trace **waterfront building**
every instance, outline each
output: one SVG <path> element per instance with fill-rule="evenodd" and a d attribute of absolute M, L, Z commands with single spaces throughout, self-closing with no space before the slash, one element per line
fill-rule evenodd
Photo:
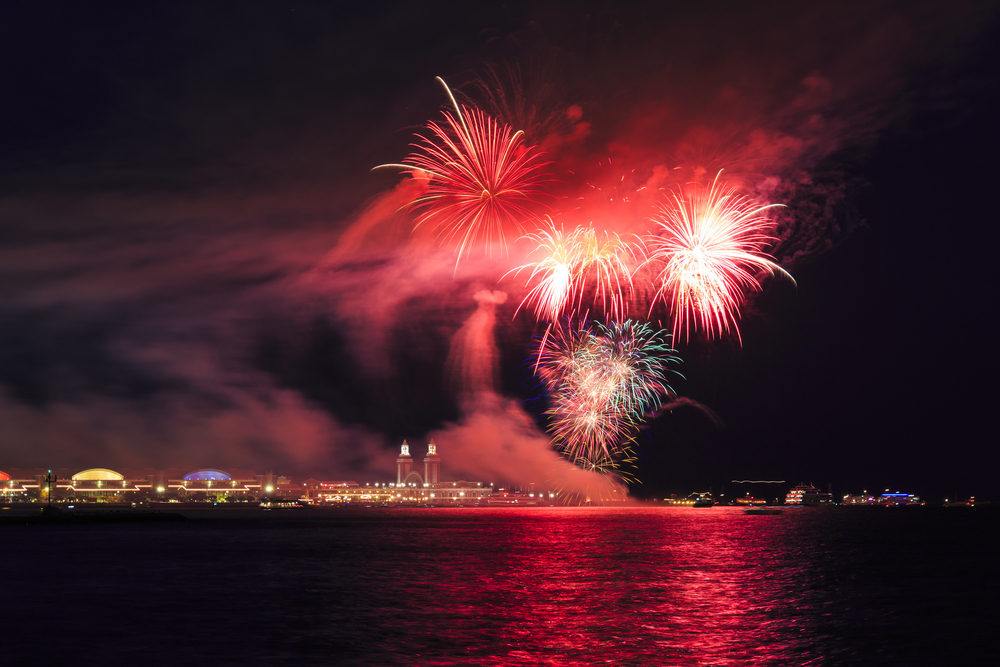
<path fill-rule="evenodd" d="M 478 481 L 461 480 L 441 481 L 440 476 L 441 461 L 436 444 L 432 439 L 428 445 L 427 454 L 424 459 L 424 475 L 413 469 L 413 460 L 408 442 L 403 441 L 397 461 L 397 479 L 395 483 L 375 482 L 362 485 L 355 482 L 323 482 L 313 479 L 304 481 L 301 487 L 304 493 L 301 498 L 307 502 L 341 504 L 347 503 L 445 505 L 479 504 L 488 500 L 492 494 L 492 486 Z"/>
<path fill-rule="evenodd" d="M 886 492 L 880 495 L 880 504 L 889 505 L 922 505 L 924 504 L 919 497 L 913 494 L 901 493 L 889 493 L 888 490 Z"/>
<path fill-rule="evenodd" d="M 148 490 L 149 484 L 145 478 L 127 479 L 122 473 L 104 468 L 93 468 L 74 472 L 69 468 L 51 470 L 41 469 L 11 469 L 6 475 L 7 479 L 3 486 L 3 499 L 10 501 L 47 501 L 51 498 L 53 502 L 64 501 L 129 502 L 141 491 Z"/>
<path fill-rule="evenodd" d="M 167 480 L 165 492 L 181 501 L 204 501 L 225 502 L 245 500 L 249 501 L 272 492 L 278 483 L 273 473 L 258 475 L 253 470 L 231 469 L 226 470 L 212 469 L 199 469 L 185 474 L 178 480 Z"/>
<path fill-rule="evenodd" d="M 408 442 L 404 440 L 401 447 L 401 452 L 397 460 L 397 485 L 402 485 L 409 479 L 412 469 L 413 460 L 409 452 Z"/>
<path fill-rule="evenodd" d="M 274 473 L 259 475 L 250 470 L 201 469 L 185 473 L 179 469 L 125 469 L 118 471 L 105 468 L 92 468 L 80 471 L 64 468 L 51 470 L 39 469 L 12 469 L 4 473 L 4 479 L 0 481 L 0 498 L 7 501 L 48 501 L 50 492 L 54 502 L 94 502 L 124 504 L 152 501 L 197 501 L 249 501 L 257 499 L 275 485 Z"/>
<path fill-rule="evenodd" d="M 24 492 L 19 488 L 15 488 L 16 482 L 9 473 L 0 470 L 0 501 L 8 501 L 20 499 Z"/>
<path fill-rule="evenodd" d="M 887 490 L 878 496 L 869 494 L 866 490 L 862 495 L 844 495 L 841 505 L 880 505 L 885 506 L 908 505 L 922 505 L 925 503 L 919 497 L 913 494 L 901 493 L 891 493 Z"/>
<path fill-rule="evenodd" d="M 332 503 L 461 505 L 482 503 L 492 495 L 492 486 L 478 481 L 462 480 L 441 481 L 441 462 L 436 443 L 428 443 L 423 476 L 414 468 L 408 444 L 404 441 L 397 459 L 397 479 L 395 483 L 385 482 L 359 484 L 355 481 L 322 481 L 311 477 L 301 482 L 269 472 L 261 475 L 246 469 L 201 468 L 194 470 L 123 469 L 93 468 L 82 470 L 9 469 L 0 473 L 0 502 L 46 502 L 51 492 L 53 502 L 88 502 L 122 504 L 135 504 L 147 502 L 255 502 L 263 498 L 300 501 L 312 504 Z"/>
<path fill-rule="evenodd" d="M 428 452 L 424 459 L 425 470 L 424 481 L 429 484 L 435 484 L 439 483 L 440 459 L 437 455 L 436 446 L 432 438 L 428 446 Z"/>

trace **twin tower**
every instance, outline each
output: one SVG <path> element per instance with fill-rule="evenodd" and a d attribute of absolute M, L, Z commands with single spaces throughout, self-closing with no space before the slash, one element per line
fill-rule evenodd
<path fill-rule="evenodd" d="M 402 444 L 400 454 L 397 460 L 397 486 L 407 484 L 413 481 L 418 481 L 420 486 L 424 484 L 435 485 L 439 483 L 440 459 L 437 455 L 436 445 L 431 438 L 426 456 L 424 458 L 424 474 L 422 480 L 419 472 L 412 470 L 413 460 L 409 452 L 409 446 L 405 440 Z"/>

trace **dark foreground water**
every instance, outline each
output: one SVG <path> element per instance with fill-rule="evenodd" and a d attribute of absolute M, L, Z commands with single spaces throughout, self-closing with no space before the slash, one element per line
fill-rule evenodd
<path fill-rule="evenodd" d="M 778 516 L 745 516 L 738 508 L 639 508 L 411 509 L 341 509 L 270 512 L 256 510 L 190 511 L 195 520 L 176 524 L 0 527 L 2 577 L 1 664 L 232 665 L 897 665 L 998 665 L 997 508 L 837 508 L 788 510 Z"/>

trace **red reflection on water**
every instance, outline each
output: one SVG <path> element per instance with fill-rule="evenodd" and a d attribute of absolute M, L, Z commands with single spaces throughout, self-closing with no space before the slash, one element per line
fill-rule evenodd
<path fill-rule="evenodd" d="M 554 508 L 500 516 L 489 532 L 505 532 L 502 553 L 484 569 L 461 567 L 463 571 L 483 572 L 483 576 L 462 582 L 464 593 L 481 602 L 470 609 L 488 630 L 491 640 L 485 662 L 561 664 L 585 663 L 699 665 L 810 664 L 814 638 L 803 632 L 804 616 L 789 624 L 788 611 L 796 606 L 803 564 L 789 554 L 796 549 L 796 521 L 788 516 L 746 516 L 736 509 L 655 508 L 641 509 Z M 453 627 L 449 638 L 463 644 L 467 628 Z"/>

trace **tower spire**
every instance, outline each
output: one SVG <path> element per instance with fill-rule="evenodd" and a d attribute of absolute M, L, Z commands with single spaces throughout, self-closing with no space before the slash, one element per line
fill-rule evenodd
<path fill-rule="evenodd" d="M 397 485 L 401 485 L 406 478 L 410 473 L 412 466 L 413 460 L 409 452 L 409 448 L 408 443 L 404 440 L 401 447 L 401 451 L 399 456 L 397 459 Z"/>
<path fill-rule="evenodd" d="M 432 437 L 428 445 L 428 450 L 424 460 L 425 467 L 424 480 L 427 484 L 435 484 L 439 483 L 440 459 L 437 454 L 437 446 Z"/>

